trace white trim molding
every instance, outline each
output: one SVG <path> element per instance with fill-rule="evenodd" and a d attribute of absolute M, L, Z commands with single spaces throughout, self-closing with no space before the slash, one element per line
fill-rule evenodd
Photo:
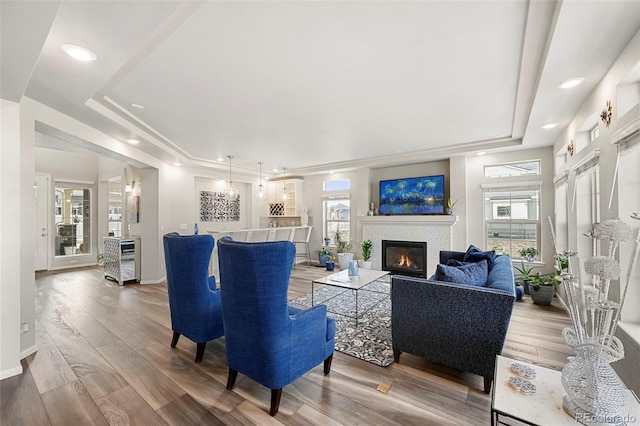
<path fill-rule="evenodd" d="M 576 174 L 580 174 L 586 171 L 590 168 L 593 167 L 599 163 L 600 149 L 595 149 L 581 160 L 571 167 L 571 170 L 576 172 Z"/>
<path fill-rule="evenodd" d="M 554 176 L 553 182 L 556 187 L 561 185 L 567 182 L 568 180 L 569 171 L 565 170 L 559 175 L 555 177 Z"/>
<path fill-rule="evenodd" d="M 405 225 L 414 225 L 419 224 L 437 226 L 454 226 L 458 221 L 458 215 L 452 215 L 391 215 L 389 216 L 358 216 L 357 219 L 358 223 L 364 224 Z"/>
<path fill-rule="evenodd" d="M 640 130 L 640 106 L 636 105 L 636 107 L 619 119 L 615 129 L 612 133 L 610 140 L 612 144 L 618 144 L 627 140 L 635 134 L 637 134 Z"/>

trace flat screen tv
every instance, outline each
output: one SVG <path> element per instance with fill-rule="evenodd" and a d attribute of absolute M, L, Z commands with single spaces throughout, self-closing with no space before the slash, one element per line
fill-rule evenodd
<path fill-rule="evenodd" d="M 416 215 L 445 214 L 444 189 L 444 175 L 436 175 L 434 176 L 429 176 L 387 180 L 380 181 L 380 200 L 379 215 Z"/>

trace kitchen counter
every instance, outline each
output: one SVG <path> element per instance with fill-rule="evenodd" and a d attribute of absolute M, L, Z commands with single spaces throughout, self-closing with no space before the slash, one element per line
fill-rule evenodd
<path fill-rule="evenodd" d="M 269 241 L 292 241 L 302 235 L 306 236 L 306 232 L 313 227 L 309 226 L 290 226 L 288 227 L 254 228 L 246 229 L 223 231 L 207 231 L 208 233 L 213 235 L 216 240 L 225 236 L 230 236 L 236 241 L 256 242 Z"/>

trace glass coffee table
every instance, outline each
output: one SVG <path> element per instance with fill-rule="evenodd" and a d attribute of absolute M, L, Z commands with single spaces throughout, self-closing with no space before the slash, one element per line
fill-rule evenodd
<path fill-rule="evenodd" d="M 359 276 L 349 276 L 347 270 L 320 278 L 316 279 L 312 281 L 311 298 L 311 305 L 314 306 L 314 286 L 317 284 L 351 290 L 355 293 L 355 315 L 351 316 L 341 312 L 333 312 L 354 319 L 357 327 L 359 318 L 358 307 L 358 292 L 364 287 L 376 282 L 389 275 L 389 271 L 383 271 L 364 269 L 359 269 Z M 383 291 L 379 291 L 374 288 L 369 288 L 366 290 L 375 293 L 388 293 L 388 288 Z M 324 303 L 339 295 L 334 295 L 322 301 Z M 370 306 L 367 310 L 372 308 Z"/>

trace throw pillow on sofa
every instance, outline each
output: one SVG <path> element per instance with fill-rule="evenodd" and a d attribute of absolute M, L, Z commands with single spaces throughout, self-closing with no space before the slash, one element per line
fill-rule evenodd
<path fill-rule="evenodd" d="M 488 273 L 488 262 L 485 260 L 482 261 L 459 266 L 453 266 L 438 264 L 435 276 L 436 280 L 457 284 L 463 284 L 475 286 L 485 286 L 487 281 Z"/>
<path fill-rule="evenodd" d="M 465 254 L 463 260 L 465 262 L 479 262 L 483 260 L 487 260 L 488 269 L 492 269 L 496 256 L 495 250 L 487 251 L 483 251 L 473 245 L 470 245 Z"/>
<path fill-rule="evenodd" d="M 447 265 L 449 266 L 453 266 L 457 267 L 467 265 L 474 262 L 467 262 L 461 261 L 454 259 L 450 259 L 447 261 Z"/>

